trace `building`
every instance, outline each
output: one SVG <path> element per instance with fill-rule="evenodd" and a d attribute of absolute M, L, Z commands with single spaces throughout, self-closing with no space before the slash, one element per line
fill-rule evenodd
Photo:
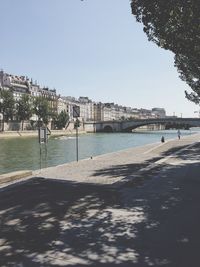
<path fill-rule="evenodd" d="M 83 119 L 81 120 L 88 121 L 93 121 L 94 119 L 94 103 L 87 97 L 79 97 L 78 102 L 80 103 L 78 104 L 80 107 L 80 117 Z"/>
<path fill-rule="evenodd" d="M 5 73 L 2 69 L 0 72 L 0 85 L 3 90 L 12 90 L 14 98 L 17 102 L 20 99 L 23 94 L 30 94 L 30 83 L 28 78 L 24 76 L 10 75 L 12 74 Z"/>
<path fill-rule="evenodd" d="M 166 116 L 166 112 L 164 108 L 152 108 L 152 113 L 155 114 L 156 117 L 161 118 L 167 117 Z"/>
<path fill-rule="evenodd" d="M 63 111 L 65 111 L 67 113 L 69 112 L 68 105 L 66 99 L 62 98 L 64 97 L 58 96 L 57 103 L 57 113 L 59 114 Z"/>
<path fill-rule="evenodd" d="M 103 107 L 104 105 L 100 102 L 98 103 L 94 103 L 94 121 L 102 121 L 104 120 Z"/>
<path fill-rule="evenodd" d="M 49 107 L 50 107 L 52 113 L 57 113 L 58 111 L 58 98 L 59 98 L 56 93 L 56 89 L 49 89 L 48 87 L 44 87 L 39 89 L 41 96 L 42 97 L 46 99 L 49 103 Z"/>
<path fill-rule="evenodd" d="M 12 90 L 14 98 L 17 102 L 21 98 L 23 94 L 29 94 L 33 99 L 37 97 L 41 97 L 46 99 L 49 103 L 50 108 L 52 113 L 59 114 L 60 112 L 65 110 L 67 114 L 68 113 L 70 121 L 76 120 L 73 117 L 73 108 L 75 105 L 80 107 L 80 115 L 79 120 L 83 122 L 86 121 L 104 121 L 123 120 L 134 119 L 161 118 L 166 117 L 166 113 L 164 108 L 152 108 L 152 110 L 142 108 L 138 109 L 130 107 L 121 106 L 112 102 L 110 103 L 93 102 L 92 100 L 85 96 L 81 96 L 77 99 L 71 96 L 61 96 L 57 94 L 55 89 L 50 89 L 47 87 L 42 87 L 35 82 L 31 80 L 26 76 L 20 76 L 8 74 L 1 70 L 0 73 L 0 89 L 7 90 Z M 37 118 L 34 115 L 33 118 Z"/>

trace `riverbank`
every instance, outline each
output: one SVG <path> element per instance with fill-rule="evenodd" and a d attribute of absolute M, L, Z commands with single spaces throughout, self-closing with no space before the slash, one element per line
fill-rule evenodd
<path fill-rule="evenodd" d="M 35 267 L 72 266 L 76 267 L 83 266 L 100 267 L 104 266 L 137 267 L 161 266 L 178 267 L 199 266 L 199 261 L 200 232 L 199 228 L 200 220 L 199 206 L 200 198 L 199 189 L 200 181 L 199 177 L 200 169 L 200 134 L 180 138 L 182 140 L 170 140 L 162 144 L 157 143 L 104 155 L 38 171 L 28 179 L 9 187 L 1 188 L 0 212 L 1 216 L 0 263 L 2 267 L 26 266 Z"/>
<path fill-rule="evenodd" d="M 0 148 L 1 146 L 0 155 L 0 174 L 6 173 L 14 171 L 27 170 L 27 169 L 32 170 L 54 166 L 71 162 L 76 160 L 76 137 L 74 133 L 67 135 L 62 134 L 59 130 L 56 134 L 61 135 L 56 137 L 50 137 L 47 146 L 39 146 L 38 137 L 30 137 L 2 138 L 0 140 Z M 177 131 L 163 131 L 161 132 L 157 132 L 144 134 L 130 133 L 92 133 L 79 134 L 79 138 L 78 142 L 79 148 L 79 159 L 84 159 L 113 152 L 145 145 L 148 144 L 152 144 L 156 142 L 160 143 L 161 137 L 163 134 L 166 142 L 173 138 L 177 138 Z M 182 137 L 185 135 L 191 135 L 186 131 L 182 133 Z M 40 148 L 42 151 L 40 159 Z M 45 153 L 45 147 L 47 148 Z"/>
<path fill-rule="evenodd" d="M 69 181 L 81 182 L 99 184 L 113 184 L 126 182 L 132 180 L 143 172 L 149 172 L 155 168 L 159 168 L 164 163 L 168 161 L 174 157 L 184 149 L 188 149 L 186 147 L 195 145 L 200 139 L 200 134 L 192 134 L 194 135 L 185 136 L 180 139 L 170 139 L 163 143 L 159 142 L 137 147 L 127 149 L 119 151 L 91 157 L 76 162 L 76 161 L 42 169 L 40 170 L 33 171 L 33 175 L 28 178 L 38 177 L 64 180 Z"/>
<path fill-rule="evenodd" d="M 26 137 L 37 137 L 38 135 L 38 131 L 36 130 L 34 131 L 10 131 L 0 132 L 0 138 L 9 138 Z M 65 136 L 72 135 L 76 134 L 76 130 L 75 129 L 73 130 L 51 130 L 51 136 Z M 79 134 L 87 133 L 85 131 L 79 130 Z"/>
<path fill-rule="evenodd" d="M 169 140 L 164 143 L 156 143 L 124 150 L 94 157 L 79 161 L 80 162 L 73 162 L 53 167 L 46 168 L 41 170 L 35 171 L 32 175 L 38 177 L 67 180 L 81 182 L 107 184 L 113 184 L 118 182 L 130 180 L 140 172 L 149 170 L 159 166 L 166 161 L 177 155 L 183 149 L 187 149 L 187 147 L 195 145 L 200 139 L 200 134 L 195 134 L 190 136 L 184 136 L 179 140 L 175 139 Z"/>

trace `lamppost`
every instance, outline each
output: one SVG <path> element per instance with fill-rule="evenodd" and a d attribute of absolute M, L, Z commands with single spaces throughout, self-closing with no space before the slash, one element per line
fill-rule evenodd
<path fill-rule="evenodd" d="M 76 121 L 74 125 L 76 130 L 76 157 L 78 163 L 78 128 L 80 125 L 80 121 L 79 123 L 78 117 L 80 117 L 80 106 L 74 105 L 73 108 L 73 118 L 76 118 Z"/>
<path fill-rule="evenodd" d="M 4 130 L 4 117 L 2 105 L 3 105 L 3 100 L 4 99 L 0 98 L 0 115 L 1 129 L 2 133 Z"/>

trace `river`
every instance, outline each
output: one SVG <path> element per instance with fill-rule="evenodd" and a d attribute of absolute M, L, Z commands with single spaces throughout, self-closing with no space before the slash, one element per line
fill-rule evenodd
<path fill-rule="evenodd" d="M 37 138 L 23 137 L 18 138 L 0 139 L 0 174 L 6 173 L 19 170 L 34 170 L 50 166 L 53 166 L 77 160 L 76 159 L 76 140 L 75 136 L 63 136 L 59 137 L 51 137 L 48 142 L 46 152 L 45 151 L 45 145 L 41 145 L 41 151 Z M 79 159 L 89 158 L 89 157 L 112 152 L 156 142 L 160 142 L 162 134 L 166 140 L 177 138 L 177 131 L 169 130 L 167 131 L 156 131 L 140 133 L 115 133 L 105 134 L 101 133 L 91 134 L 84 134 L 79 136 Z M 188 135 L 193 133 L 196 131 L 181 131 L 181 135 Z M 41 158 L 40 155 L 40 150 L 41 152 Z"/>

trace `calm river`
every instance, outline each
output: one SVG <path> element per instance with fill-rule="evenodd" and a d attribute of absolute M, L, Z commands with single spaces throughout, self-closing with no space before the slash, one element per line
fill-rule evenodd
<path fill-rule="evenodd" d="M 42 145 L 42 156 L 40 161 L 40 146 L 37 138 L 22 138 L 0 139 L 0 174 L 18 170 L 29 169 L 33 170 L 50 166 L 52 166 L 76 160 L 76 140 L 74 136 L 68 137 L 61 136 L 63 137 L 51 137 L 47 145 L 47 153 L 45 153 L 45 145 Z M 166 140 L 173 138 L 177 138 L 177 131 L 158 131 L 142 133 L 131 133 L 91 134 L 79 135 L 79 159 L 82 159 L 97 155 L 108 153 L 133 147 L 140 146 L 151 143 L 160 142 L 162 134 Z M 188 135 L 195 132 L 193 131 L 181 131 L 181 135 Z"/>

